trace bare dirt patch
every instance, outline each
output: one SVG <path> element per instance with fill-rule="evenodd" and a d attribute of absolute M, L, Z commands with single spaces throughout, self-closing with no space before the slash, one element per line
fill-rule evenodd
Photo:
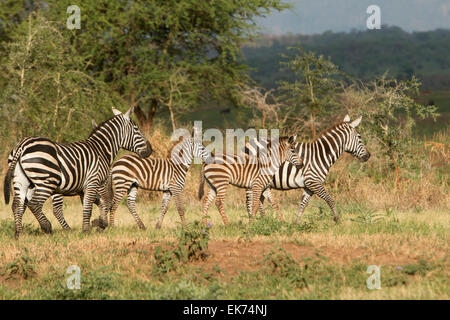
<path fill-rule="evenodd" d="M 211 270 L 217 266 L 222 270 L 225 277 L 233 276 L 238 274 L 242 271 L 246 272 L 257 271 L 261 269 L 263 257 L 269 253 L 272 248 L 280 247 L 290 254 L 298 263 L 303 264 L 305 258 L 321 259 L 324 263 L 345 265 L 357 261 L 369 264 L 386 265 L 403 265 L 417 262 L 419 258 L 408 255 L 393 254 L 390 252 L 379 252 L 375 253 L 367 251 L 363 248 L 349 247 L 344 247 L 301 245 L 292 242 L 275 244 L 259 241 L 253 241 L 245 244 L 234 241 L 223 240 L 221 241 L 210 241 L 208 250 L 211 255 L 204 261 L 197 261 L 192 264 Z"/>

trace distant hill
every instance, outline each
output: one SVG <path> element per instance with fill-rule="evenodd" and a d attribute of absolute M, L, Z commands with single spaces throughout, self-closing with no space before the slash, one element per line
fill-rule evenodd
<path fill-rule="evenodd" d="M 267 88 L 276 87 L 279 80 L 287 80 L 293 75 L 280 69 L 281 53 L 289 54 L 287 48 L 300 42 L 304 48 L 329 57 L 341 70 L 358 79 L 368 80 L 389 70 L 389 75 L 402 79 L 415 75 L 423 81 L 423 90 L 450 90 L 450 30 L 439 29 L 434 31 L 408 33 L 397 27 L 384 27 L 380 30 L 355 31 L 348 33 L 338 33 L 328 32 L 318 35 L 263 36 L 259 39 L 244 46 L 242 51 L 247 64 L 252 68 L 251 75 L 259 84 Z"/>

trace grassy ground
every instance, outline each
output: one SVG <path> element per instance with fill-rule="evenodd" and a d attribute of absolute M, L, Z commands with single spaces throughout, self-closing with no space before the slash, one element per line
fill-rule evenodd
<path fill-rule="evenodd" d="M 212 227 L 202 233 L 201 228 L 189 227 L 184 235 L 184 244 L 191 245 L 190 249 L 178 243 L 180 232 L 178 215 L 172 202 L 161 230 L 153 229 L 159 214 L 159 196 L 152 201 L 142 199 L 136 207 L 147 227 L 145 231 L 138 230 L 131 216 L 124 205 L 119 208 L 116 227 L 102 232 L 94 230 L 89 234 L 81 234 L 81 206 L 78 199 L 66 199 L 65 215 L 73 230 L 64 232 L 51 214 L 51 205 L 46 204 L 45 211 L 53 226 L 54 234 L 50 236 L 42 234 L 36 221 L 28 210 L 24 218 L 25 232 L 19 241 L 13 239 L 13 221 L 10 208 L 0 204 L 0 299 L 110 299 L 396 299 L 450 299 L 449 272 L 449 240 L 450 213 L 442 209 L 434 210 L 395 211 L 391 209 L 372 210 L 360 203 L 337 203 L 343 219 L 339 225 L 335 225 L 324 203 L 313 198 L 299 226 L 291 223 L 296 211 L 295 201 L 282 206 L 285 219 L 282 223 L 273 218 L 273 211 L 268 207 L 266 217 L 257 219 L 252 225 L 248 225 L 243 201 L 228 201 L 226 209 L 231 223 L 225 228 L 215 207 L 210 210 Z M 69 290 L 66 286 L 66 270 L 72 264 L 81 268 L 81 290 Z M 366 279 L 371 275 L 366 272 L 369 265 L 381 266 L 381 290 L 367 290 Z M 190 224 L 201 218 L 201 204 L 195 199 L 186 199 L 187 219 Z M 183 254 L 192 254 L 191 258 L 183 259 Z"/>

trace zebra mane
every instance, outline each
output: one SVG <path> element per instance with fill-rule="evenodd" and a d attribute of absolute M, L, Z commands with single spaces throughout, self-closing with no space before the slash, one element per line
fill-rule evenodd
<path fill-rule="evenodd" d="M 346 122 L 340 122 L 333 125 L 333 126 L 326 129 L 325 129 L 315 136 L 317 137 L 310 142 L 315 142 L 319 140 L 325 135 L 331 131 L 336 129 L 342 126 L 342 125 L 349 124 Z"/>
<path fill-rule="evenodd" d="M 94 128 L 92 130 L 90 134 L 89 133 L 89 137 L 91 137 L 98 131 L 109 121 L 114 118 L 115 117 L 108 119 L 104 121 L 99 124 Z"/>
<path fill-rule="evenodd" d="M 170 158 L 173 150 L 178 144 L 183 142 L 183 139 L 186 137 L 184 136 L 180 136 L 178 140 L 174 141 L 173 142 L 171 146 L 168 150 L 166 156 L 166 158 Z"/>
<path fill-rule="evenodd" d="M 245 156 L 252 157 L 256 156 L 255 151 L 257 152 L 259 158 L 261 151 L 262 151 L 266 149 L 267 151 L 268 149 L 267 156 L 270 157 L 271 153 L 270 154 L 272 144 L 272 140 L 268 140 L 261 138 L 257 139 L 252 139 L 248 142 L 246 142 L 244 147 L 243 152 Z M 280 138 L 279 136 L 279 141 L 287 140 L 290 138 L 287 136 L 281 136 Z"/>

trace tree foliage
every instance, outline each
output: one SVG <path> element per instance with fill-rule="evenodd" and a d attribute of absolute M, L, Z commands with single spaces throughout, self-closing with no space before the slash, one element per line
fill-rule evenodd
<path fill-rule="evenodd" d="M 104 119 L 109 112 L 110 106 L 114 104 L 109 93 L 102 83 L 97 81 L 84 72 L 82 63 L 62 34 L 61 26 L 50 22 L 38 14 L 30 14 L 26 20 L 22 22 L 21 27 L 17 34 L 17 40 L 7 44 L 8 55 L 4 63 L 7 83 L 1 95 L 0 106 L 1 106 L 0 121 L 5 125 L 1 127 L 4 135 L 14 140 L 20 137 L 31 135 L 42 135 L 61 141 L 69 141 L 86 137 L 91 127 L 91 118 Z"/>
<path fill-rule="evenodd" d="M 294 81 L 280 81 L 280 89 L 282 99 L 286 105 L 287 111 L 294 115 L 294 119 L 298 122 L 305 123 L 310 129 L 313 139 L 317 133 L 318 119 L 323 119 L 333 111 L 336 111 L 336 104 L 334 100 L 334 93 L 336 92 L 338 85 L 337 77 L 340 73 L 336 65 L 322 55 L 316 55 L 314 52 L 306 51 L 299 45 L 295 48 L 291 48 L 297 53 L 292 57 L 285 55 L 282 56 L 289 60 L 281 62 L 285 69 L 292 72 L 295 76 Z"/>

